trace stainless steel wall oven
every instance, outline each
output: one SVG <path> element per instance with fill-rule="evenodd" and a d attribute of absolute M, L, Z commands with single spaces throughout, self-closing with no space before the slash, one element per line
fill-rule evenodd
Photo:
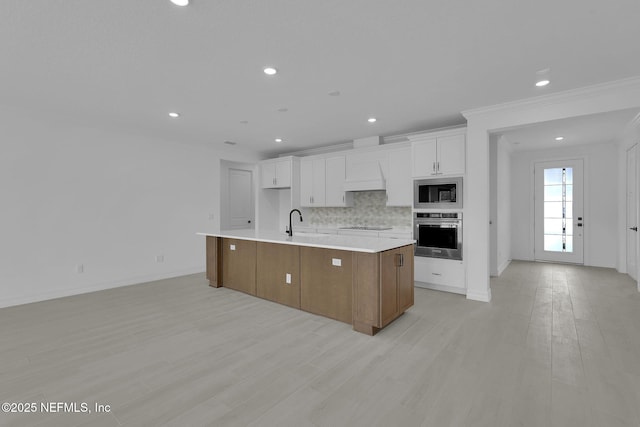
<path fill-rule="evenodd" d="M 414 238 L 416 242 L 415 256 L 419 256 L 441 258 L 457 260 L 462 260 L 462 213 L 458 212 L 414 212 Z"/>

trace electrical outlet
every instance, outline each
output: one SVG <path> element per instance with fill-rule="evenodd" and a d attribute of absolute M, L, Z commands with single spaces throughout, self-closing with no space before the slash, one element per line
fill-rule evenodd
<path fill-rule="evenodd" d="M 84 265 L 82 264 L 80 264 L 76 266 L 76 273 L 80 274 L 84 272 Z"/>
<path fill-rule="evenodd" d="M 291 284 L 291 275 L 290 273 L 286 273 L 286 284 Z"/>
<path fill-rule="evenodd" d="M 236 249 L 236 245 L 232 244 L 230 244 L 230 249 L 231 251 L 235 251 Z"/>
<path fill-rule="evenodd" d="M 341 266 L 341 259 L 337 258 L 332 258 L 332 265 L 335 266 Z"/>
<path fill-rule="evenodd" d="M 156 258 L 156 262 L 159 263 L 163 263 L 164 261 L 164 255 L 157 255 Z"/>

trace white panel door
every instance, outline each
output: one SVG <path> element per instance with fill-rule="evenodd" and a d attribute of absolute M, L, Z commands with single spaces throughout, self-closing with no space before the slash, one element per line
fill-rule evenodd
<path fill-rule="evenodd" d="M 534 221 L 535 239 L 535 259 L 541 261 L 563 262 L 579 264 L 583 264 L 583 232 L 584 228 L 583 213 L 583 163 L 581 159 L 535 163 L 535 193 L 534 197 L 535 217 Z"/>
<path fill-rule="evenodd" d="M 228 179 L 229 189 L 229 202 L 227 207 L 229 214 L 229 227 L 233 229 L 239 229 L 254 228 L 253 189 L 253 176 L 252 171 L 240 169 L 229 169 Z"/>
<path fill-rule="evenodd" d="M 627 216 L 626 220 L 627 228 L 627 272 L 633 279 L 637 281 L 637 256 L 638 234 L 637 203 L 638 205 L 637 188 L 637 144 L 627 151 Z"/>

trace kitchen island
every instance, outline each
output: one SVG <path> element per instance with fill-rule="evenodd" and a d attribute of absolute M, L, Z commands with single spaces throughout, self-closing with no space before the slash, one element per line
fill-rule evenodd
<path fill-rule="evenodd" d="M 370 335 L 375 334 L 405 312 L 414 303 L 414 269 L 413 265 L 414 241 L 400 239 L 312 234 L 289 236 L 283 233 L 248 230 L 231 230 L 211 233 L 197 233 L 206 237 L 207 277 L 212 287 L 226 287 L 316 314 L 352 324 L 354 330 Z"/>

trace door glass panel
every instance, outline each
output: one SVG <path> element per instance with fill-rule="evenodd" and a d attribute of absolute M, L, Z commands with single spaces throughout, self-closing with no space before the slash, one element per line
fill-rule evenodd
<path fill-rule="evenodd" d="M 544 218 L 562 218 L 562 202 L 546 202 L 545 200 L 544 205 Z"/>
<path fill-rule="evenodd" d="M 544 228 L 543 232 L 544 238 L 544 250 L 556 252 L 573 252 L 573 231 L 572 226 L 573 172 L 572 168 L 550 168 L 544 170 Z"/>
<path fill-rule="evenodd" d="M 563 231 L 563 223 L 562 219 L 554 219 L 544 218 L 544 226 L 545 234 L 552 235 L 562 235 Z"/>
<path fill-rule="evenodd" d="M 562 201 L 562 185 L 546 185 L 548 186 L 544 186 L 544 200 L 547 201 Z"/>
<path fill-rule="evenodd" d="M 555 168 L 551 169 L 544 169 L 544 186 L 551 185 L 560 185 L 563 183 L 562 178 L 562 168 Z"/>
<path fill-rule="evenodd" d="M 544 250 L 549 251 L 562 252 L 562 236 L 558 235 L 544 235 Z"/>

